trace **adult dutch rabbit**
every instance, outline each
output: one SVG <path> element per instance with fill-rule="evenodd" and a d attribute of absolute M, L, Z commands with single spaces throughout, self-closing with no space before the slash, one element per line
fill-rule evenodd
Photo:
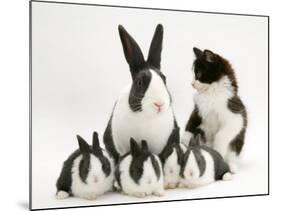
<path fill-rule="evenodd" d="M 129 65 L 132 81 L 130 85 L 126 87 L 119 97 L 116 102 L 110 119 L 104 133 L 104 143 L 106 148 L 118 163 L 119 158 L 130 150 L 130 137 L 134 138 L 139 145 L 142 140 L 149 140 L 148 145 L 152 153 L 159 154 L 165 146 L 173 130 L 177 125 L 171 105 L 171 97 L 166 85 L 166 78 L 160 69 L 163 34 L 163 26 L 158 24 L 155 31 L 150 47 L 147 60 L 145 60 L 141 50 L 137 43 L 128 33 L 123 26 L 119 25 L 118 29 L 126 60 Z"/>

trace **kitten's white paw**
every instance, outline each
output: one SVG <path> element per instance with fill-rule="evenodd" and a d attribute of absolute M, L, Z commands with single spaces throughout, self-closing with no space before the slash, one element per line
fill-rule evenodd
<path fill-rule="evenodd" d="M 225 181 L 228 181 L 233 179 L 233 175 L 229 172 L 228 172 L 224 174 L 222 179 Z"/>
<path fill-rule="evenodd" d="M 58 191 L 56 195 L 56 199 L 60 200 L 65 199 L 69 197 L 69 193 L 68 193 L 64 191 Z"/>
<path fill-rule="evenodd" d="M 113 187 L 117 189 L 118 190 L 120 190 L 120 187 L 117 181 L 115 181 L 113 185 Z"/>
<path fill-rule="evenodd" d="M 234 174 L 236 174 L 237 173 L 239 169 L 237 164 L 235 163 L 229 163 L 230 172 Z"/>
<path fill-rule="evenodd" d="M 185 131 L 181 138 L 181 142 L 187 146 L 189 145 L 190 140 L 193 136 L 193 134 L 191 132 L 187 131 Z"/>

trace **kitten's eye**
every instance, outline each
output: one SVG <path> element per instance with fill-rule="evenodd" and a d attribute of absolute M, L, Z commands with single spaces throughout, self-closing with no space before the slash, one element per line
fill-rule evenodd
<path fill-rule="evenodd" d="M 197 72 L 196 75 L 197 78 L 200 79 L 202 75 L 202 73 L 201 72 Z"/>

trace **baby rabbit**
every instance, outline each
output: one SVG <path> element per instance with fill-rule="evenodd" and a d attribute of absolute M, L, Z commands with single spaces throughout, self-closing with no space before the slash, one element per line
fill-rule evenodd
<path fill-rule="evenodd" d="M 186 150 L 186 146 L 184 144 L 180 143 L 180 130 L 177 126 L 173 131 L 166 145 L 163 150 L 160 154 L 159 156 L 163 166 L 164 180 L 164 185 L 165 189 L 172 189 L 177 187 L 179 183 L 180 179 L 180 174 L 182 159 L 184 154 Z"/>
<path fill-rule="evenodd" d="M 159 159 L 156 155 L 149 152 L 148 146 L 146 141 L 141 141 L 141 149 L 132 137 L 130 140 L 130 145 L 131 151 L 123 156 L 121 158 L 116 168 L 115 175 L 116 181 L 114 186 L 125 194 L 130 195 L 137 197 L 144 197 L 148 195 L 153 195 L 160 196 L 164 195 L 163 180 L 163 176 L 161 163 Z"/>
<path fill-rule="evenodd" d="M 183 157 L 183 159 L 180 174 L 181 178 L 180 179 L 180 187 L 195 188 L 201 186 L 206 185 L 213 182 L 217 180 L 228 180 L 232 179 L 232 175 L 229 168 L 228 164 L 224 161 L 221 155 L 216 151 L 209 147 L 205 146 L 199 144 L 201 135 L 199 133 L 196 137 L 191 139 L 189 146 Z"/>
<path fill-rule="evenodd" d="M 129 65 L 132 81 L 121 93 L 117 100 L 113 109 L 112 114 L 104 133 L 104 143 L 108 151 L 114 158 L 117 164 L 119 158 L 130 150 L 130 137 L 134 138 L 140 145 L 140 140 L 149 140 L 149 147 L 152 153 L 159 154 L 165 146 L 176 124 L 173 110 L 171 106 L 171 97 L 166 85 L 166 78 L 160 69 L 163 34 L 163 27 L 160 23 L 156 28 L 150 47 L 147 60 L 145 60 L 142 51 L 134 39 L 128 33 L 123 26 L 119 25 L 119 33 L 126 60 Z"/>
<path fill-rule="evenodd" d="M 98 134 L 95 131 L 93 134 L 93 145 L 91 148 L 84 139 L 78 135 L 77 136 L 78 141 L 79 145 L 79 149 L 72 153 L 64 163 L 59 177 L 56 184 L 57 189 L 56 198 L 59 199 L 64 199 L 70 196 L 75 196 L 90 200 L 92 200 L 108 191 L 112 189 L 113 182 L 114 178 L 113 169 L 113 159 L 108 155 L 106 151 L 101 148 L 99 144 Z"/>

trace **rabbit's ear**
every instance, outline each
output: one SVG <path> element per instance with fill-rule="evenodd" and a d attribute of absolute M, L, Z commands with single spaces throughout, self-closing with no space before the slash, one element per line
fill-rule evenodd
<path fill-rule="evenodd" d="M 82 152 L 80 153 L 86 154 L 90 152 L 90 146 L 88 144 L 81 136 L 77 135 L 78 142 L 80 151 Z"/>
<path fill-rule="evenodd" d="M 141 145 L 141 149 L 144 151 L 148 152 L 149 151 L 147 141 L 143 140 L 142 139 Z"/>
<path fill-rule="evenodd" d="M 160 24 L 158 24 L 155 31 L 150 47 L 147 61 L 150 65 L 160 70 L 161 54 L 162 49 L 163 33 L 163 26 Z"/>
<path fill-rule="evenodd" d="M 100 143 L 99 142 L 98 133 L 95 131 L 93 134 L 92 147 L 94 152 L 99 153 L 101 152 Z"/>
<path fill-rule="evenodd" d="M 169 137 L 167 142 L 167 146 L 169 146 L 169 147 L 175 144 L 179 144 L 180 142 L 180 129 L 179 127 L 175 127 Z"/>
<path fill-rule="evenodd" d="M 172 139 L 172 142 L 175 143 L 179 144 L 180 142 L 180 128 L 179 127 L 175 127 L 172 132 L 172 134 L 171 134 L 169 139 Z"/>
<path fill-rule="evenodd" d="M 141 152 L 139 147 L 136 141 L 132 138 L 130 140 L 130 144 L 131 152 L 132 156 L 138 156 Z"/>
<path fill-rule="evenodd" d="M 130 67 L 130 70 L 133 78 L 138 71 L 144 68 L 145 64 L 145 61 L 142 53 L 140 48 L 136 42 L 129 34 L 122 25 L 119 25 L 118 28 L 120 37 L 122 44 L 125 57 Z"/>
<path fill-rule="evenodd" d="M 199 146 L 200 144 L 201 136 L 202 135 L 198 133 L 195 137 L 191 138 L 190 143 L 189 141 L 189 146 L 192 147 Z"/>

